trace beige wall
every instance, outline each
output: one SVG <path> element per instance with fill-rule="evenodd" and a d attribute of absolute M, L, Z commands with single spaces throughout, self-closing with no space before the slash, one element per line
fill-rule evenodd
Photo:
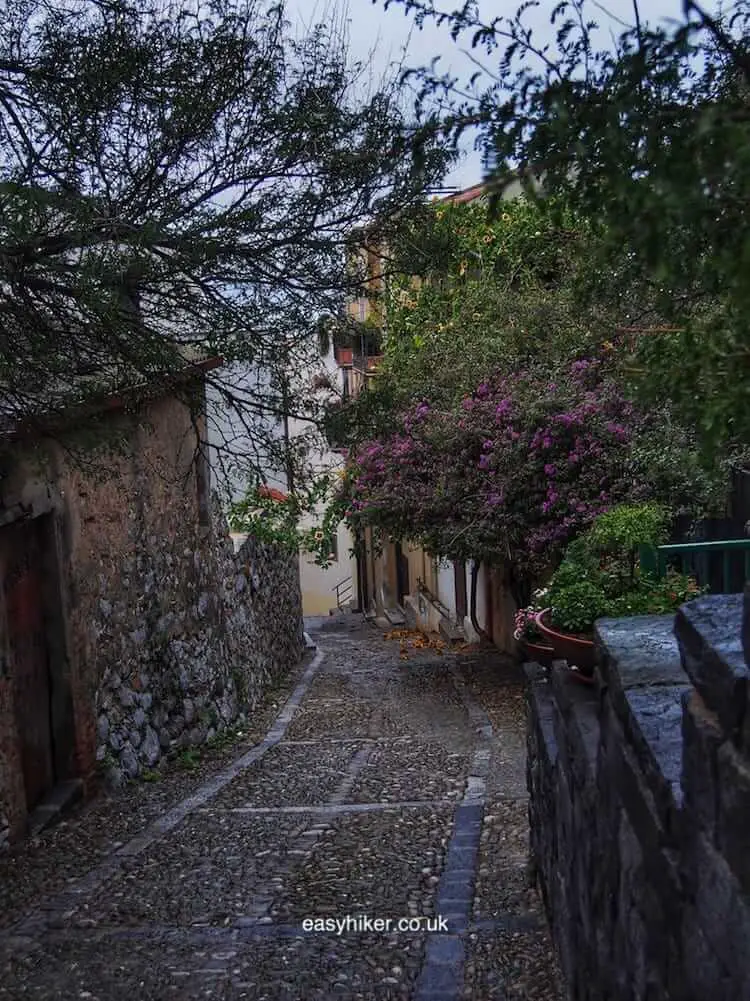
<path fill-rule="evenodd" d="M 357 598 L 357 571 L 356 560 L 349 555 L 352 545 L 351 534 L 342 522 L 338 529 L 338 559 L 325 569 L 317 565 L 310 554 L 300 553 L 300 581 L 304 616 L 328 615 L 336 606 L 335 586 L 347 578 L 351 578 L 351 600 L 356 606 Z"/>

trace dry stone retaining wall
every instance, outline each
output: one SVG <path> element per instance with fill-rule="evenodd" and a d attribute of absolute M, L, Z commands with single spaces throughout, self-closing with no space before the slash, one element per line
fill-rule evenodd
<path fill-rule="evenodd" d="M 750 999 L 750 732 L 748 672 L 741 645 L 742 597 L 713 595 L 683 606 L 676 619 L 672 616 L 600 621 L 597 634 L 601 663 L 595 689 L 576 684 L 559 665 L 548 674 L 528 664 L 528 767 L 532 853 L 571 998 L 580 1001 L 741 1001 Z"/>
<path fill-rule="evenodd" d="M 154 766 L 169 749 L 200 745 L 252 711 L 266 683 L 287 671 L 301 656 L 304 644 L 297 558 L 276 547 L 249 538 L 236 554 L 223 521 L 216 515 L 216 528 L 204 543 L 175 552 L 171 539 L 153 538 L 123 566 L 123 578 L 104 589 L 93 624 L 97 639 L 97 654 L 107 664 L 96 697 L 97 719 L 97 758 L 114 784 Z M 128 598 L 136 579 L 138 591 L 147 599 L 134 605 Z"/>

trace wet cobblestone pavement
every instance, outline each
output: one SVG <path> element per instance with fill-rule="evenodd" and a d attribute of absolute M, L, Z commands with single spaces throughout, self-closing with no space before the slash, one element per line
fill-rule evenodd
<path fill-rule="evenodd" d="M 310 624 L 318 650 L 258 713 L 243 742 L 203 763 L 196 773 L 128 789 L 113 800 L 95 801 L 65 823 L 0 860 L 0 999 L 139 1001 L 214 999 L 221 1001 L 315 1001 L 325 999 L 429 1001 L 564 1001 L 538 894 L 528 885 L 524 713 L 521 670 L 493 655 L 411 649 L 403 660 L 399 644 L 354 616 Z M 410 931 L 385 927 L 403 918 L 414 921 Z"/>

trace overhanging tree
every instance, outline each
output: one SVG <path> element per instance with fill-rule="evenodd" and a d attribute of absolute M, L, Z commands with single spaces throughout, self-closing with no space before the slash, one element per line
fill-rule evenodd
<path fill-rule="evenodd" d="M 421 23 L 430 18 L 449 28 L 456 42 L 469 44 L 478 69 L 470 86 L 436 72 L 435 66 L 421 71 L 422 96 L 439 94 L 446 109 L 446 124 L 456 135 L 478 125 L 489 177 L 500 189 L 511 173 L 543 174 L 545 191 L 564 195 L 567 202 L 593 220 L 606 223 L 611 253 L 635 277 L 648 281 L 656 293 L 659 312 L 673 329 L 639 339 L 632 368 L 639 387 L 654 398 L 670 393 L 687 419 L 700 425 L 708 448 L 727 441 L 742 448 L 750 439 L 750 292 L 746 277 L 750 251 L 746 212 L 750 195 L 750 118 L 747 101 L 750 84 L 750 5 L 744 0 L 732 0 L 716 18 L 691 0 L 684 0 L 682 22 L 659 28 L 647 25 L 635 0 L 630 26 L 622 22 L 606 25 L 620 34 L 607 46 L 595 26 L 607 20 L 606 5 L 587 0 L 523 4 L 515 15 L 484 21 L 474 0 L 446 12 L 430 0 L 386 0 L 386 6 L 400 2 Z M 557 42 L 546 46 L 530 26 L 530 19 L 547 10 Z M 601 272 L 606 275 L 611 260 L 603 251 Z"/>
<path fill-rule="evenodd" d="M 280 366 L 300 368 L 315 349 L 315 322 L 321 312 L 334 310 L 355 278 L 344 267 L 345 240 L 353 228 L 374 218 L 384 221 L 421 199 L 425 188 L 439 177 L 449 154 L 433 142 L 429 122 L 418 123 L 404 113 L 397 85 L 390 83 L 363 95 L 359 67 L 348 63 L 340 22 L 312 29 L 301 41 L 292 35 L 282 2 L 267 0 L 211 0 L 205 3 L 162 3 L 155 0 L 89 0 L 71 5 L 2 0 L 0 54 L 0 375 L 3 419 L 8 426 L 56 411 L 75 397 L 146 378 L 164 378 L 186 355 L 221 355 L 228 367 L 211 379 L 224 405 L 236 408 L 256 450 L 250 464 L 261 468 L 279 442 L 272 427 L 285 408 Z M 233 378 L 250 366 L 266 374 L 259 379 Z M 312 414 L 302 399 L 293 408 L 300 416 Z"/>

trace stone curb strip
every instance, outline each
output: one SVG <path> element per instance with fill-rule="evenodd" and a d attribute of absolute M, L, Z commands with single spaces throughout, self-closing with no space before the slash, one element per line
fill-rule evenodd
<path fill-rule="evenodd" d="M 34 935 L 48 927 L 64 927 L 69 913 L 77 906 L 80 896 L 91 893 L 119 872 L 126 860 L 137 856 L 173 830 L 192 812 L 203 806 L 241 773 L 259 760 L 283 739 L 284 735 L 309 688 L 324 658 L 324 651 L 318 650 L 266 736 L 261 742 L 209 780 L 195 792 L 157 819 L 141 834 L 136 836 L 67 889 L 59 894 L 1 934 L 0 938 Z"/>
<path fill-rule="evenodd" d="M 454 666 L 451 675 L 478 737 L 478 744 L 475 751 L 462 802 L 456 808 L 452 835 L 448 847 L 435 904 L 435 912 L 446 918 L 452 928 L 450 933 L 435 933 L 428 936 L 424 963 L 416 987 L 413 1001 L 458 1001 L 463 995 L 466 955 L 465 938 L 470 926 L 477 861 L 486 794 L 486 781 L 490 763 L 493 729 L 488 716 L 475 700 Z"/>

